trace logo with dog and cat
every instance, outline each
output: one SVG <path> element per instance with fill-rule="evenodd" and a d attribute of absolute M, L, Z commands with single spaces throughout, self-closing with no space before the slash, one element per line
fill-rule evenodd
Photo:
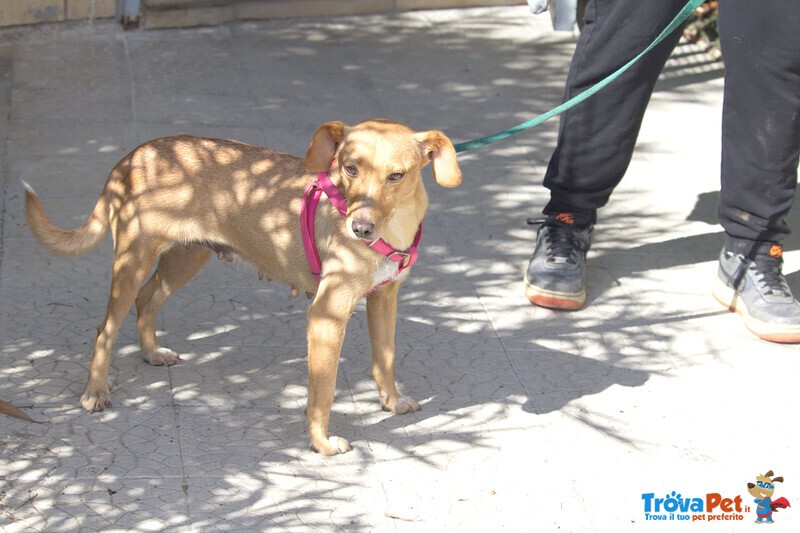
<path fill-rule="evenodd" d="M 749 517 L 755 518 L 755 524 L 774 523 L 773 513 L 791 507 L 789 500 L 784 497 L 773 499 L 775 483 L 784 481 L 783 476 L 775 476 L 774 471 L 770 470 L 763 474 L 755 475 L 755 482 L 746 483 L 747 493 L 754 499 L 737 494 L 727 494 L 719 492 L 711 492 L 687 495 L 675 490 L 665 492 L 663 496 L 654 492 L 642 493 L 641 497 L 643 514 L 645 521 L 652 522 L 656 521 L 689 523 L 700 522 L 708 523 L 717 522 L 746 521 Z"/>

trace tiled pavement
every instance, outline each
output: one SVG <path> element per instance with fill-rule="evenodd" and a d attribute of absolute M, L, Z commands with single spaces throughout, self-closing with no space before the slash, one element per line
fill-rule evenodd
<path fill-rule="evenodd" d="M 693 46 L 679 47 L 656 91 L 627 177 L 602 214 L 589 264 L 589 306 L 581 312 L 557 313 L 528 305 L 520 279 L 535 236 L 524 219 L 539 212 L 547 197 L 540 183 L 555 137 L 558 121 L 459 157 L 465 184 L 454 191 L 428 186 L 432 201 L 420 261 L 401 292 L 397 375 L 404 391 L 421 401 L 422 412 L 398 417 L 380 411 L 370 373 L 364 306 L 350 320 L 331 426 L 356 446 L 350 454 L 326 459 L 307 450 L 305 409 L 305 299 L 292 300 L 286 287 L 260 282 L 250 269 L 214 262 L 166 304 L 159 323 L 161 342 L 183 354 L 184 362 L 172 368 L 149 367 L 139 358 L 132 316 L 124 324 L 111 370 L 114 409 L 92 416 L 78 407 L 96 327 L 104 309 L 109 278 L 110 241 L 82 258 L 61 258 L 44 253 L 23 225 L 21 177 L 36 187 L 57 224 L 77 227 L 89 212 L 112 165 L 141 141 L 178 132 L 230 137 L 301 155 L 317 125 L 336 118 L 351 123 L 376 115 L 399 119 L 418 129 L 441 129 L 460 142 L 516 124 L 558 103 L 575 37 L 551 32 L 547 17 L 532 17 L 524 6 L 348 18 L 247 23 L 202 29 L 123 33 L 114 23 L 0 31 L 0 181 L 3 193 L 0 254 L 0 398 L 22 407 L 42 424 L 0 417 L 0 527 L 5 531 L 532 531 L 749 530 L 755 517 L 752 508 L 727 514 L 742 521 L 690 524 L 676 519 L 657 525 L 646 517 L 642 495 L 698 497 L 716 493 L 752 504 L 744 485 L 769 468 L 786 478 L 775 494 L 800 502 L 798 348 L 759 342 L 709 296 L 721 234 L 715 222 L 722 66 Z M 800 290 L 798 238 L 786 242 L 788 280 Z M 780 531 L 797 531 L 798 513 L 790 508 L 775 515 Z"/>

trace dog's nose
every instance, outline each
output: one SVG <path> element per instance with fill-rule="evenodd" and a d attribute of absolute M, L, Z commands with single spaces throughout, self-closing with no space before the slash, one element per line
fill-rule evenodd
<path fill-rule="evenodd" d="M 352 223 L 352 228 L 353 232 L 358 238 L 365 239 L 369 239 L 373 235 L 374 229 L 374 225 L 371 221 L 363 219 L 355 219 Z"/>

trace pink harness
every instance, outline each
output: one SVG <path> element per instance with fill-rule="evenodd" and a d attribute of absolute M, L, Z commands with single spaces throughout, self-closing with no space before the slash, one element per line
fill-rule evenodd
<path fill-rule="evenodd" d="M 315 242 L 315 219 L 316 211 L 321 195 L 325 194 L 344 219 L 347 213 L 347 202 L 330 179 L 327 172 L 320 172 L 315 180 L 306 188 L 301 209 L 301 226 L 304 249 L 311 272 L 319 282 L 321 278 L 321 262 Z M 422 233 L 422 223 L 419 228 L 410 247 L 404 251 L 397 250 L 380 238 L 373 241 L 364 240 L 365 244 L 391 261 L 398 264 L 398 270 L 393 276 L 383 282 L 379 286 L 390 282 L 402 272 L 410 267 L 416 262 L 418 255 L 418 247 Z M 378 288 L 374 287 L 370 292 Z"/>

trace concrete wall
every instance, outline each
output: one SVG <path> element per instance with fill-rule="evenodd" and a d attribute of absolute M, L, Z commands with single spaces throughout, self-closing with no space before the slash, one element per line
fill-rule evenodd
<path fill-rule="evenodd" d="M 0 0 L 0 27 L 53 22 L 60 22 L 72 20 L 90 20 L 115 17 L 117 0 Z"/>
<path fill-rule="evenodd" d="M 351 15 L 424 9 L 470 7 L 496 5 L 524 4 L 527 0 L 141 0 L 141 19 L 130 23 L 146 28 L 185 27 L 220 24 L 237 20 L 287 18 L 294 17 Z M 125 0 L 0 0 L 0 27 L 74 20 L 89 20 L 114 17 L 122 13 Z"/>
<path fill-rule="evenodd" d="M 469 7 L 491 5 L 504 5 L 525 3 L 526 0 L 143 0 L 143 12 L 142 25 L 147 28 L 181 27 L 217 24 L 236 20 L 265 19 L 317 16 L 333 16 L 378 13 L 423 9 Z"/>

